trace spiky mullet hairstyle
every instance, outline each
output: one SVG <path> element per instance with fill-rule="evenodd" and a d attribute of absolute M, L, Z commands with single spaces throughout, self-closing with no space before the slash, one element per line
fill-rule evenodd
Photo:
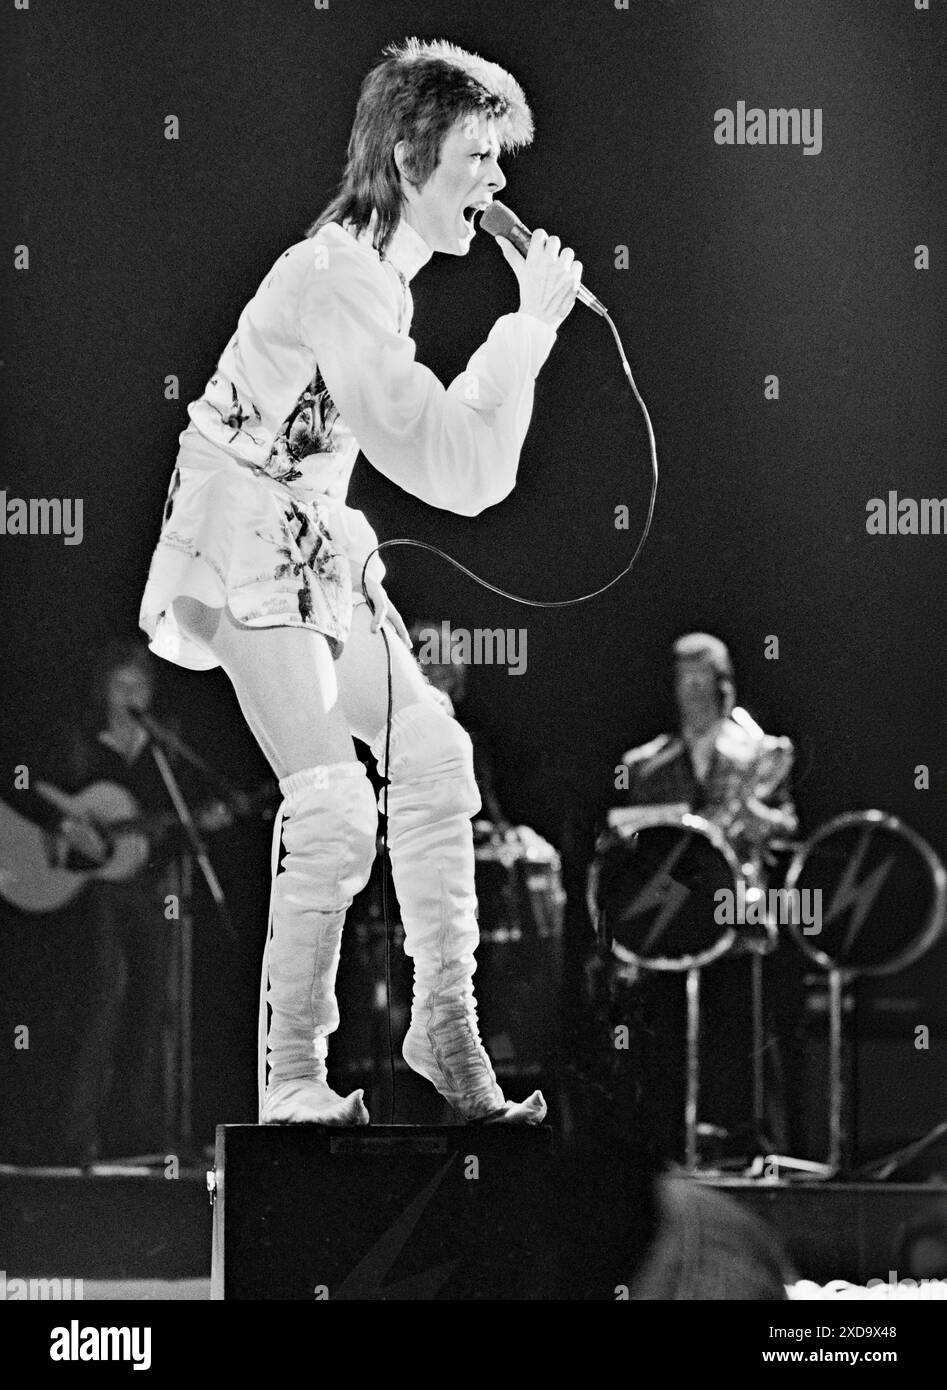
<path fill-rule="evenodd" d="M 346 168 L 336 195 L 307 231 L 310 236 L 327 223 L 349 221 L 358 233 L 370 224 L 373 212 L 378 216 L 373 245 L 383 255 L 402 214 L 403 196 L 393 148 L 402 139 L 407 145 L 406 168 L 413 183 L 422 188 L 438 166 L 443 140 L 458 119 L 471 114 L 485 114 L 494 118 L 502 150 L 513 150 L 528 145 L 533 139 L 533 118 L 520 83 L 498 65 L 442 39 L 429 42 L 410 37 L 401 45 L 391 45 L 384 50 L 385 58 L 364 78 L 348 145 Z"/>

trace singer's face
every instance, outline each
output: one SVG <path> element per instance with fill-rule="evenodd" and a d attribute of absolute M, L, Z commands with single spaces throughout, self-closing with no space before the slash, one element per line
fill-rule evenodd
<path fill-rule="evenodd" d="M 476 233 L 471 208 L 485 206 L 506 186 L 506 179 L 499 167 L 500 146 L 493 118 L 473 113 L 458 120 L 444 139 L 437 168 L 420 190 L 401 175 L 406 205 L 403 216 L 433 250 L 452 255 L 466 255 Z M 399 142 L 395 152 L 403 148 L 403 142 Z"/>

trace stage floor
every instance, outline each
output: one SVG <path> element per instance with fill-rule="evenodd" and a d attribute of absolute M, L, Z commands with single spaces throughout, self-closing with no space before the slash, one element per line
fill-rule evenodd
<path fill-rule="evenodd" d="M 96 1170 L 0 1167 L 0 1209 L 3 1213 L 0 1264 L 5 1279 L 57 1277 L 63 1281 L 82 1279 L 84 1300 L 207 1301 L 210 1295 L 212 1211 L 207 1188 L 207 1163 L 185 1168 L 171 1181 L 159 1170 L 101 1167 Z M 794 1298 L 855 1296 L 855 1290 L 834 1295 L 826 1287 L 836 1280 L 863 1287 L 872 1282 L 924 1281 L 925 1272 L 910 1268 L 904 1254 L 913 1231 L 932 1226 L 947 1232 L 947 1185 L 931 1184 L 797 1182 L 714 1177 L 709 1184 L 756 1215 L 774 1229 L 791 1262 Z M 919 1287 L 916 1297 L 944 1298 L 945 1289 Z M 880 1286 L 870 1296 L 883 1296 Z"/>

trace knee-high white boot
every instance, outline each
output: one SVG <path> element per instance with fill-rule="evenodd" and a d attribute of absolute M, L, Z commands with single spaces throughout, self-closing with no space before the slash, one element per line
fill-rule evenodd
<path fill-rule="evenodd" d="M 283 867 L 273 883 L 272 930 L 264 963 L 263 996 L 272 1010 L 267 1045 L 270 1073 L 261 1105 L 260 1123 L 314 1122 L 339 1125 L 369 1123 L 361 1089 L 343 1099 L 328 1087 L 326 1067 L 327 1037 L 340 1023 L 334 989 L 345 913 L 355 894 L 367 883 L 376 849 L 377 815 L 373 790 L 362 763 L 354 762 L 308 768 L 279 781 L 284 797 L 283 843 L 286 850 Z M 266 1053 L 261 1056 L 261 1079 L 265 1075 Z"/>
<path fill-rule="evenodd" d="M 471 817 L 482 805 L 474 778 L 471 739 L 459 724 L 431 699 L 402 709 L 391 719 L 388 834 L 393 874 L 405 932 L 405 951 L 414 960 L 414 989 L 411 1022 L 402 1050 L 409 1067 L 425 1076 L 465 1119 L 540 1124 L 547 1109 L 538 1090 L 519 1106 L 505 1100 L 479 1036 L 472 979 L 479 934 L 476 916 L 475 869 Z M 387 731 L 383 730 L 370 746 L 383 772 Z M 378 804 L 384 808 L 384 790 Z"/>

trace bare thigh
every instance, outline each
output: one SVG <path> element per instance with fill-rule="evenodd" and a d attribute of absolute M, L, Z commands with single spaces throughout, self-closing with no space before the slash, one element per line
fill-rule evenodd
<path fill-rule="evenodd" d="M 249 627 L 237 623 L 227 608 L 215 610 L 190 597 L 178 597 L 174 605 L 175 616 L 187 632 L 208 647 L 230 679 L 247 723 L 278 779 L 312 766 L 355 761 L 355 754 L 346 714 L 341 704 L 335 666 L 326 637 L 310 629 L 290 627 Z"/>
<path fill-rule="evenodd" d="M 367 605 L 359 604 L 354 607 L 350 634 L 336 668 L 340 701 L 352 734 L 369 744 L 386 726 L 388 697 L 385 642 L 381 631 L 371 633 L 371 612 Z M 419 701 L 438 701 L 414 656 L 389 624 L 384 623 L 391 659 L 393 713 Z"/>

